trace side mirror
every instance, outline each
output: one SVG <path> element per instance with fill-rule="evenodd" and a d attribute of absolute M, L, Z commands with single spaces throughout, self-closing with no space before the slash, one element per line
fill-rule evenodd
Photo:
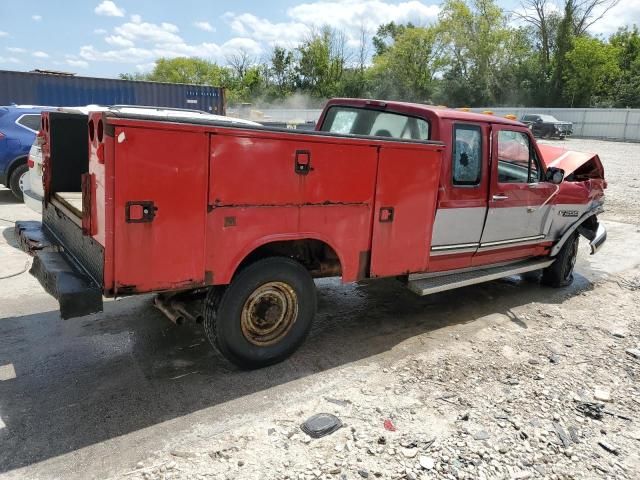
<path fill-rule="evenodd" d="M 565 174 L 564 170 L 557 168 L 553 167 L 549 167 L 545 174 L 545 180 L 554 184 L 558 184 L 562 183 Z"/>

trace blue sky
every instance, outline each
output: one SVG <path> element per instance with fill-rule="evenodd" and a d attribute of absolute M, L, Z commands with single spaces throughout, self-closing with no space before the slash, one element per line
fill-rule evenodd
<path fill-rule="evenodd" d="M 317 1 L 265 0 L 260 1 L 166 0 L 0 0 L 0 69 L 27 71 L 36 68 L 70 71 L 80 75 L 114 77 L 119 73 L 151 70 L 155 58 L 162 56 L 199 56 L 223 63 L 228 56 L 243 50 L 256 59 L 265 58 L 274 44 L 293 48 L 314 26 L 328 24 L 344 31 L 350 43 L 354 45 L 363 26 L 372 33 L 378 24 L 391 21 L 427 24 L 437 16 L 439 0 L 321 0 Z M 610 34 L 624 23 L 640 22 L 640 0 L 628 0 L 622 2 L 597 25 L 594 33 Z M 518 8 L 518 1 L 506 0 L 500 3 L 506 8 Z"/>

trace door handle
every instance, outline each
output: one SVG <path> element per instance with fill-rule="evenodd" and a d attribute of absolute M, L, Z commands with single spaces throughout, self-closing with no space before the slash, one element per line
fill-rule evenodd
<path fill-rule="evenodd" d="M 501 194 L 495 194 L 497 195 L 493 195 L 492 199 L 495 201 L 498 201 L 507 200 L 509 197 L 505 195 Z"/>
<path fill-rule="evenodd" d="M 295 159 L 294 170 L 296 174 L 302 175 L 306 175 L 313 169 L 311 166 L 311 152 L 308 150 L 297 150 L 295 153 Z"/>
<path fill-rule="evenodd" d="M 158 210 L 153 201 L 128 201 L 125 205 L 125 223 L 142 223 L 153 222 Z"/>

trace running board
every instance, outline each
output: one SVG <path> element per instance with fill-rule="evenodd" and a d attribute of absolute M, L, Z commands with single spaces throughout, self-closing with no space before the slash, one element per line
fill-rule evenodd
<path fill-rule="evenodd" d="M 423 296 L 444 291 L 481 283 L 548 267 L 556 260 L 554 259 L 534 259 L 500 266 L 488 267 L 476 270 L 414 280 L 410 280 L 407 285 L 410 290 L 419 295 Z"/>

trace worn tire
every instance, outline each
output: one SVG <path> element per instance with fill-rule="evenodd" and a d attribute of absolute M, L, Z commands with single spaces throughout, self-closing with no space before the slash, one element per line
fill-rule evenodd
<path fill-rule="evenodd" d="M 23 192 L 20 186 L 20 178 L 23 174 L 28 173 L 29 169 L 28 165 L 26 163 L 18 166 L 14 169 L 9 180 L 9 186 L 13 194 L 19 201 L 23 201 L 24 197 Z"/>
<path fill-rule="evenodd" d="M 567 286 L 571 284 L 573 280 L 573 272 L 577 256 L 579 240 L 579 234 L 576 232 L 568 239 L 561 249 L 556 258 L 555 262 L 543 270 L 541 281 L 542 284 L 556 288 Z"/>
<path fill-rule="evenodd" d="M 309 333 L 317 308 L 316 288 L 310 274 L 300 263 L 285 257 L 272 257 L 257 261 L 239 272 L 228 287 L 215 287 L 208 293 L 205 305 L 204 325 L 205 333 L 209 341 L 229 361 L 243 369 L 254 369 L 280 362 L 292 354 L 302 343 Z M 275 331 L 262 335 L 255 332 L 261 328 Z M 283 304 L 291 306 L 282 308 Z"/>

